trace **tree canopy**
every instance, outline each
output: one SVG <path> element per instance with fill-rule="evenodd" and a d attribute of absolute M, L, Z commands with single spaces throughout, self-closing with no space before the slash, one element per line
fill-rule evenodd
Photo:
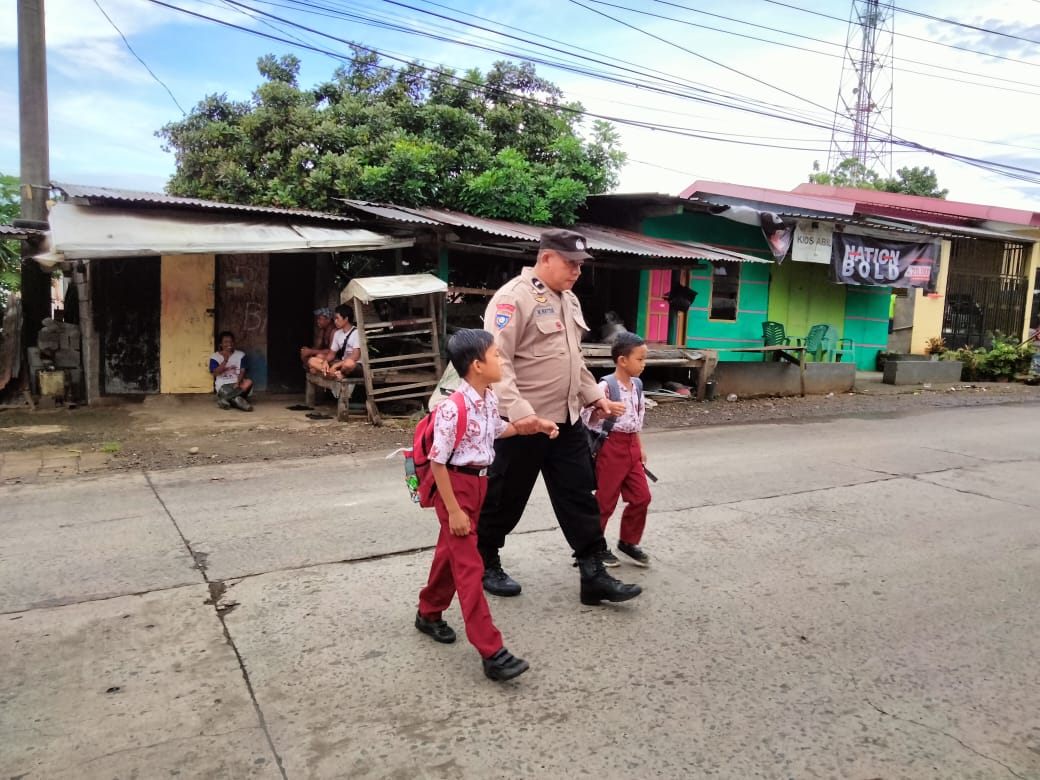
<path fill-rule="evenodd" d="M 944 199 L 948 193 L 947 189 L 939 189 L 936 173 L 929 167 L 904 167 L 896 170 L 897 177 L 882 178 L 855 158 L 848 158 L 838 163 L 830 173 L 820 171 L 818 162 L 813 165 L 814 172 L 809 176 L 809 181 L 813 183 L 843 187 L 866 189 L 923 196 Z"/>
<path fill-rule="evenodd" d="M 337 211 L 336 197 L 455 209 L 483 216 L 533 223 L 571 224 L 586 197 L 615 187 L 625 156 L 619 149 L 617 131 L 607 122 L 595 122 L 586 137 L 582 132 L 581 104 L 563 102 L 562 90 L 536 74 L 534 65 L 498 62 L 487 72 L 434 72 L 414 63 L 396 68 L 382 64 L 376 55 L 354 47 L 352 61 L 336 70 L 331 80 L 305 90 L 298 85 L 299 60 L 291 55 L 262 57 L 257 64 L 263 80 L 249 101 L 231 101 L 225 94 L 205 96 L 185 119 L 165 125 L 157 134 L 176 158 L 176 171 L 166 187 L 170 194 L 252 204 Z"/>

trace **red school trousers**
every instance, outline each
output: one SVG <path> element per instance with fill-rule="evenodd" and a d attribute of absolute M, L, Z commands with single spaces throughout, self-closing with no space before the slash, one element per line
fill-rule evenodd
<path fill-rule="evenodd" d="M 450 471 L 449 475 L 454 493 L 461 508 L 471 519 L 471 532 L 463 537 L 452 534 L 449 527 L 447 510 L 439 493 L 434 495 L 434 508 L 441 526 L 427 585 L 420 591 L 418 609 L 424 619 L 437 620 L 450 605 L 457 591 L 467 637 L 483 658 L 488 658 L 504 646 L 502 637 L 492 620 L 482 585 L 484 565 L 477 548 L 476 526 L 487 489 L 487 478 Z"/>
<path fill-rule="evenodd" d="M 641 449 L 638 434 L 611 431 L 599 450 L 596 459 L 596 497 L 600 512 L 601 526 L 604 532 L 611 516 L 615 510 L 620 497 L 627 503 L 622 513 L 619 540 L 627 544 L 639 544 L 642 538 L 651 496 L 645 472 L 641 460 Z"/>

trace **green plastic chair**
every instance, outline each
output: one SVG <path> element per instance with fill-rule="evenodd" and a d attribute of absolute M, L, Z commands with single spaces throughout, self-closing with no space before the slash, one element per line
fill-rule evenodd
<path fill-rule="evenodd" d="M 854 340 L 847 338 L 839 338 L 838 329 L 834 326 L 828 326 L 828 330 L 824 338 L 826 348 L 830 355 L 829 359 L 834 362 L 841 362 L 844 355 L 849 355 L 851 363 L 855 363 L 855 353 Z"/>
<path fill-rule="evenodd" d="M 791 339 L 786 334 L 785 327 L 782 323 L 770 321 L 763 321 L 762 327 L 764 346 L 768 346 L 791 345 Z"/>
<path fill-rule="evenodd" d="M 806 360 L 811 360 L 815 362 L 823 362 L 829 359 L 829 348 L 827 345 L 826 339 L 828 332 L 833 326 L 825 324 L 812 325 L 805 339 L 799 338 L 796 345 L 806 347 Z"/>
<path fill-rule="evenodd" d="M 789 346 L 792 340 L 786 334 L 785 327 L 782 323 L 770 321 L 762 322 L 763 346 Z M 777 353 L 773 352 L 765 352 L 763 355 L 763 361 L 778 360 Z"/>

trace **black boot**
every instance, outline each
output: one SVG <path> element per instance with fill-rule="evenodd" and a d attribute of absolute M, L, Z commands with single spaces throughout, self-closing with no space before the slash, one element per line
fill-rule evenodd
<path fill-rule="evenodd" d="M 519 595 L 522 590 L 521 585 L 512 578 L 503 570 L 497 549 L 493 553 L 481 550 L 482 557 L 485 569 L 482 580 L 483 587 L 486 592 L 501 597 L 511 597 Z"/>
<path fill-rule="evenodd" d="M 598 605 L 601 601 L 622 602 L 637 597 L 642 591 L 641 586 L 634 584 L 625 584 L 607 574 L 601 555 L 593 553 L 577 559 L 581 580 L 580 600 L 583 605 Z"/>

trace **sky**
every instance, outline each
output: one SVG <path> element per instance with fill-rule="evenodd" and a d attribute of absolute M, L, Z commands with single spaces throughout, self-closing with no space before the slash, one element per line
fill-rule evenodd
<path fill-rule="evenodd" d="M 538 72 L 595 115 L 616 118 L 627 161 L 617 191 L 676 194 L 697 179 L 787 190 L 806 180 L 816 161 L 826 170 L 839 93 L 850 103 L 856 76 L 843 58 L 850 27 L 851 0 L 267 0 L 36 0 L 46 4 L 50 162 L 52 181 L 160 192 L 175 169 L 173 155 L 163 150 L 155 132 L 212 93 L 247 101 L 260 80 L 255 61 L 264 54 L 294 54 L 302 60 L 300 85 L 307 88 L 329 78 L 349 49 L 335 37 L 433 67 L 487 70 L 495 60 L 534 57 L 563 65 L 537 64 Z M 891 126 L 892 168 L 930 166 L 952 199 L 1040 212 L 1040 0 L 898 0 L 877 48 L 878 76 L 872 96 Z M 0 3 L 0 69 L 10 75 L 0 82 L 0 173 L 18 175 L 17 1 Z M 1015 178 L 951 158 L 949 154 L 1026 170 Z M 614 79 L 575 72 L 575 67 Z"/>

